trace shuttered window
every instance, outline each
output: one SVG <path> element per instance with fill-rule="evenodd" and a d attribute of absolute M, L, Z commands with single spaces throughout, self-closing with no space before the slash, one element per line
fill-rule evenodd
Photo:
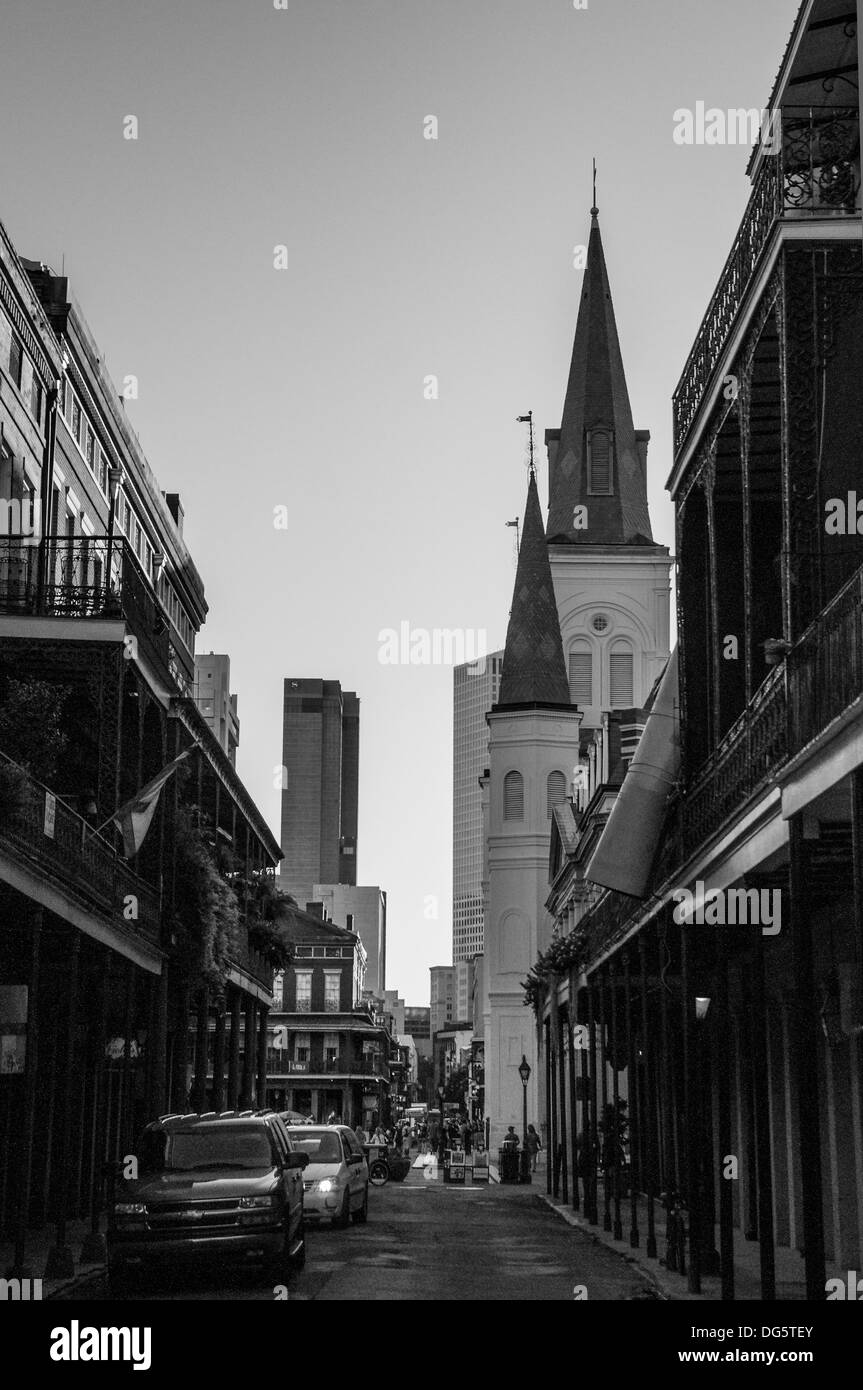
<path fill-rule="evenodd" d="M 562 772 L 556 771 L 549 775 L 547 783 L 547 815 L 550 820 L 554 807 L 565 802 L 566 798 L 566 778 Z"/>
<path fill-rule="evenodd" d="M 521 821 L 524 817 L 524 791 L 523 778 L 519 772 L 511 772 L 506 775 L 504 782 L 504 819 L 508 821 Z"/>
<path fill-rule="evenodd" d="M 594 430 L 588 435 L 589 494 L 607 495 L 612 494 L 613 434 L 606 430 Z"/>
<path fill-rule="evenodd" d="M 570 653 L 570 668 L 569 672 L 570 686 L 570 693 L 573 703 L 583 706 L 593 705 L 593 691 L 592 652 L 588 650 L 576 650 Z"/>
<path fill-rule="evenodd" d="M 633 703 L 633 657 L 631 652 L 621 650 L 610 653 L 610 704 L 612 709 L 629 708 Z"/>

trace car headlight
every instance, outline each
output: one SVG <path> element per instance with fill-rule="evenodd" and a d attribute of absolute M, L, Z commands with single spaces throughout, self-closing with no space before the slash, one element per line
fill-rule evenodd
<path fill-rule="evenodd" d="M 322 1180 L 318 1183 L 318 1191 L 324 1194 L 333 1191 L 337 1188 L 337 1184 L 335 1180 L 327 1178 Z"/>
<path fill-rule="evenodd" d="M 147 1208 L 145 1204 L 141 1203 L 115 1203 L 113 1210 L 115 1216 L 143 1216 L 147 1214 Z"/>
<path fill-rule="evenodd" d="M 283 1200 L 276 1194 L 271 1194 L 266 1196 L 249 1196 L 241 1197 L 239 1201 L 239 1209 L 270 1208 L 281 1206 Z"/>

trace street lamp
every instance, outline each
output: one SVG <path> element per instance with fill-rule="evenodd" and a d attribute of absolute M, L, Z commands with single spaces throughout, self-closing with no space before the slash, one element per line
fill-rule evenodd
<path fill-rule="evenodd" d="M 438 1090 L 438 1094 L 440 1106 L 439 1137 L 438 1153 L 439 1163 L 443 1166 L 445 1147 L 444 1124 L 444 1113 L 443 1109 L 445 1092 L 445 1086 L 439 1085 Z"/>
<path fill-rule="evenodd" d="M 521 1183 L 531 1183 L 530 1168 L 530 1158 L 527 1146 L 527 1087 L 531 1073 L 531 1069 L 524 1054 L 518 1071 L 523 1087 L 523 1143 L 521 1159 Z"/>

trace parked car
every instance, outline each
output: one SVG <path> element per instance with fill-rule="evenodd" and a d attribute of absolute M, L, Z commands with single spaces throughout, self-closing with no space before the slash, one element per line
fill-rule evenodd
<path fill-rule="evenodd" d="M 293 1147 L 308 1158 L 308 1166 L 304 1175 L 304 1209 L 307 1217 L 315 1218 L 328 1217 L 334 1225 L 346 1227 L 351 1219 L 359 1223 L 366 1222 L 368 1210 L 369 1170 L 363 1150 L 353 1131 L 346 1126 L 289 1126 L 288 1131 Z"/>
<path fill-rule="evenodd" d="M 112 1292 L 130 1291 L 134 1276 L 153 1266 L 181 1261 L 264 1265 L 276 1282 L 283 1282 L 290 1270 L 302 1266 L 305 1258 L 303 1171 L 309 1159 L 294 1146 L 280 1117 L 270 1110 L 164 1116 L 146 1127 L 136 1145 L 137 1178 L 124 1179 L 119 1171 L 110 1173 L 107 1245 L 108 1275 Z"/>

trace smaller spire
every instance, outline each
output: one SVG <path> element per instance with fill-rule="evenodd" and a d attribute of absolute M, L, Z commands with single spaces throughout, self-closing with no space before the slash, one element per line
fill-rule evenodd
<path fill-rule="evenodd" d="M 594 157 L 593 162 L 593 204 L 590 210 L 593 224 L 597 226 L 599 210 L 597 203 L 597 167 L 596 160 Z"/>
<path fill-rule="evenodd" d="M 507 633 L 498 701 L 498 707 L 538 704 L 569 707 L 571 702 L 562 644 L 559 620 L 539 499 L 535 468 L 531 469 L 512 605 Z"/>

